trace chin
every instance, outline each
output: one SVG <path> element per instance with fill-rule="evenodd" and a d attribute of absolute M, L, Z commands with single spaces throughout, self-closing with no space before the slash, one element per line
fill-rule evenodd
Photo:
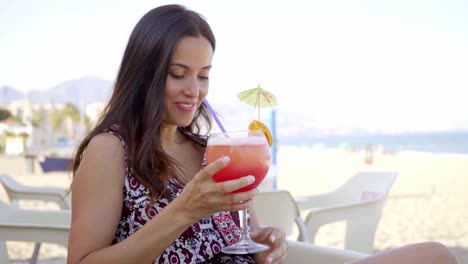
<path fill-rule="evenodd" d="M 193 119 L 194 118 L 190 119 L 184 119 L 180 118 L 182 119 L 176 120 L 178 121 L 174 123 L 178 126 L 176 127 L 186 127 L 190 125 L 192 123 Z"/>
<path fill-rule="evenodd" d="M 178 114 L 176 115 L 166 116 L 168 117 L 164 118 L 163 121 L 164 123 L 172 125 L 179 127 L 186 127 L 190 125 L 193 121 L 195 117 L 195 114 L 181 114 L 183 115 Z"/>

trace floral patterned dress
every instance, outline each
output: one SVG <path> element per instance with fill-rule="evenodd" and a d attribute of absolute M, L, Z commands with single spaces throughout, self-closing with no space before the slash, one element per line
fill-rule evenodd
<path fill-rule="evenodd" d="M 256 263 L 251 255 L 230 255 L 222 253 L 221 249 L 236 242 L 240 239 L 239 217 L 237 212 L 219 212 L 209 217 L 201 220 L 195 223 L 182 233 L 180 237 L 173 242 L 161 255 L 157 257 L 153 263 L 188 263 L 192 264 L 197 263 L 221 263 L 247 264 Z M 169 203 L 168 199 L 164 198 L 159 198 L 152 207 L 147 207 L 150 203 L 149 190 L 135 178 L 132 170 L 129 166 L 127 158 L 127 146 L 119 130 L 119 126 L 114 126 L 107 130 L 107 132 L 117 136 L 120 140 L 125 150 L 125 182 L 123 192 L 123 205 L 121 219 L 112 244 L 120 242 L 133 234 L 147 222 L 158 215 Z M 183 184 L 178 181 L 176 175 L 168 182 L 168 189 L 174 199 L 179 196 L 183 189 Z M 199 143 L 206 142 L 198 136 L 194 135 L 188 135 Z M 205 166 L 205 158 L 201 168 Z"/>

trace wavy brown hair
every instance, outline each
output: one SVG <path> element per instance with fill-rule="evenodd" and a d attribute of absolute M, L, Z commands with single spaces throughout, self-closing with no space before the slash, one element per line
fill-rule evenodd
<path fill-rule="evenodd" d="M 186 36 L 203 36 L 210 42 L 214 52 L 215 46 L 215 38 L 210 27 L 203 17 L 199 14 L 179 5 L 167 5 L 153 9 L 144 15 L 137 24 L 131 34 L 120 65 L 112 96 L 109 101 L 95 127 L 82 141 L 76 151 L 73 166 L 73 175 L 75 175 L 82 159 L 83 153 L 92 138 L 114 125 L 118 124 L 121 129 L 123 137 L 127 145 L 128 162 L 133 171 L 136 178 L 149 189 L 151 197 L 163 196 L 170 199 L 170 194 L 165 190 L 169 179 L 166 172 L 170 166 L 177 167 L 176 161 L 171 159 L 162 149 L 160 138 L 160 129 L 162 122 L 165 92 L 165 84 L 173 51 L 179 39 Z M 204 126 L 211 129 L 211 116 L 204 103 L 196 111 L 195 117 L 190 125 L 179 129 L 183 133 L 199 134 Z"/>

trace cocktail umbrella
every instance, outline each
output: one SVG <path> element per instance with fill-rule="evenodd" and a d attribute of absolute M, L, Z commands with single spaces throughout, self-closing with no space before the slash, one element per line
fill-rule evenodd
<path fill-rule="evenodd" d="M 257 88 L 250 89 L 242 92 L 237 95 L 239 99 L 243 102 L 253 106 L 258 109 L 258 120 L 260 120 L 260 108 L 263 107 L 272 107 L 276 105 L 277 105 L 276 98 L 272 93 L 263 89 L 262 89 L 259 84 Z"/>

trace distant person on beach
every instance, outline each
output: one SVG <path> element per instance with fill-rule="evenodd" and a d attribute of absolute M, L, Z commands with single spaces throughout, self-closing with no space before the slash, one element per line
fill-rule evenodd
<path fill-rule="evenodd" d="M 252 209 L 252 240 L 270 245 L 270 250 L 251 255 L 229 255 L 219 252 L 222 248 L 235 242 L 239 237 L 239 217 L 237 211 L 251 206 L 255 191 L 230 194 L 235 190 L 252 184 L 252 176 L 247 176 L 240 179 L 219 183 L 212 181 L 212 175 L 229 163 L 229 159 L 220 159 L 205 167 L 204 153 L 207 137 L 200 134 L 200 128 L 210 125 L 210 114 L 201 100 L 208 94 L 208 80 L 216 41 L 207 22 L 198 14 L 178 5 L 166 5 L 151 10 L 141 18 L 132 32 L 122 59 L 112 96 L 97 125 L 83 140 L 77 150 L 73 168 L 74 176 L 72 186 L 72 221 L 68 249 L 67 264 L 118 263 L 283 263 L 287 255 L 287 243 L 283 230 L 275 227 L 260 227 Z M 354 263 L 457 263 L 445 246 L 435 243 L 424 243 L 398 248 Z"/>
<path fill-rule="evenodd" d="M 367 144 L 364 149 L 364 160 L 365 164 L 370 165 L 372 165 L 374 157 L 374 149 L 372 145 L 373 144 Z"/>

